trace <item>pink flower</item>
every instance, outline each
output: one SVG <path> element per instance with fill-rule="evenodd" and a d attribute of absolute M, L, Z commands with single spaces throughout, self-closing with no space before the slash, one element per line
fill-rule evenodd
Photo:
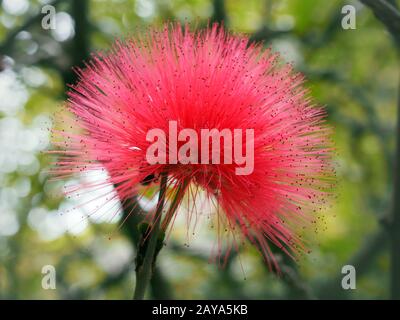
<path fill-rule="evenodd" d="M 209 198 L 223 210 L 218 219 L 225 222 L 227 238 L 234 239 L 237 229 L 263 253 L 270 265 L 275 263 L 271 249 L 272 244 L 291 255 L 305 250 L 299 235 L 300 228 L 314 221 L 313 213 L 320 208 L 332 181 L 332 170 L 330 164 L 329 128 L 325 124 L 325 110 L 313 104 L 303 84 L 303 76 L 293 71 L 292 66 L 282 62 L 279 56 L 254 44 L 249 45 L 247 38 L 229 35 L 216 25 L 205 31 L 194 33 L 178 25 L 164 27 L 164 31 L 150 31 L 142 38 L 116 43 L 109 54 L 95 54 L 84 70 L 78 70 L 79 82 L 71 88 L 67 107 L 75 116 L 74 126 L 81 132 L 59 132 L 64 138 L 63 151 L 55 172 L 61 177 L 87 170 L 106 168 L 110 178 L 98 185 L 114 185 L 122 201 L 129 201 L 142 183 L 147 183 L 164 172 L 168 173 L 171 196 L 178 196 L 178 204 L 185 194 L 195 198 L 196 191 L 187 192 L 190 185 L 205 190 Z M 155 155 L 164 156 L 167 163 L 149 163 L 146 153 L 156 140 L 145 139 L 151 129 L 159 129 L 168 133 L 172 122 L 178 131 L 188 128 L 201 136 L 201 129 L 241 130 L 243 140 L 247 129 L 254 130 L 253 148 L 253 167 L 245 174 L 237 174 L 237 168 L 243 167 L 233 155 L 235 149 L 220 143 L 221 164 L 195 162 L 185 164 L 172 162 L 170 150 L 178 151 L 186 141 L 174 141 L 166 134 L 165 152 L 160 150 Z M 233 156 L 232 164 L 222 161 L 229 155 Z M 200 156 L 203 144 L 194 146 Z M 173 218 L 169 217 L 164 220 L 164 228 Z M 211 147 L 205 151 L 212 157 Z M 243 143 L 242 153 L 246 151 Z"/>

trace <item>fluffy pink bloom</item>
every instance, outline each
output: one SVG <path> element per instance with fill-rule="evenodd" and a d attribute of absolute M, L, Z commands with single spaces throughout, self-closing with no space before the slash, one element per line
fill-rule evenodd
<path fill-rule="evenodd" d="M 185 193 L 195 198 L 195 191 L 187 192 L 190 185 L 205 190 L 210 200 L 222 209 L 218 220 L 224 221 L 228 233 L 233 240 L 237 229 L 267 257 L 272 257 L 271 244 L 291 254 L 304 250 L 299 235 L 300 227 L 311 223 L 315 212 L 319 209 L 331 182 L 330 149 L 328 141 L 329 130 L 325 124 L 325 111 L 312 103 L 303 84 L 303 76 L 293 71 L 291 65 L 283 63 L 278 55 L 253 44 L 249 45 L 247 38 L 228 34 L 216 26 L 195 34 L 177 24 L 160 31 L 150 31 L 141 38 L 116 43 L 109 54 L 95 54 L 84 70 L 78 70 L 79 80 L 70 91 L 67 107 L 74 115 L 75 121 L 71 127 L 78 128 L 81 132 L 60 132 L 65 141 L 60 144 L 63 150 L 55 171 L 61 177 L 87 170 L 106 168 L 110 178 L 98 185 L 115 185 L 121 201 L 129 201 L 143 181 L 164 172 L 168 172 L 170 187 L 179 191 L 179 200 Z M 146 158 L 146 150 L 153 143 L 146 140 L 148 130 L 159 128 L 168 133 L 169 120 L 177 121 L 178 129 L 191 128 L 200 134 L 200 129 L 254 129 L 254 169 L 250 175 L 236 175 L 236 164 L 149 164 Z"/>

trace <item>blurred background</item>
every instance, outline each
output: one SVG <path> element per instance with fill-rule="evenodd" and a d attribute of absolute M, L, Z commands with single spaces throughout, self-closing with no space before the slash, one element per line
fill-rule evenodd
<path fill-rule="evenodd" d="M 337 197 L 332 206 L 323 212 L 324 218 L 311 244 L 312 251 L 297 264 L 278 254 L 283 274 L 280 278 L 270 272 L 258 253 L 249 246 L 242 248 L 239 254 L 232 253 L 225 268 L 210 263 L 210 235 L 214 231 L 205 223 L 201 224 L 187 246 L 185 223 L 178 221 L 165 248 L 161 251 L 149 294 L 151 298 L 212 299 L 300 299 L 334 298 L 341 299 L 390 299 L 390 255 L 390 218 L 394 178 L 393 170 L 396 142 L 396 109 L 399 84 L 399 61 L 396 40 L 369 7 L 358 1 L 288 0 L 90 0 L 1 0 L 0 12 L 0 299 L 130 299 L 133 293 L 135 248 L 137 241 L 136 220 L 130 219 L 119 228 L 124 213 L 110 220 L 110 209 L 101 205 L 101 197 L 95 205 L 103 208 L 90 218 L 80 219 L 94 208 L 85 206 L 68 214 L 59 214 L 77 205 L 72 200 L 63 198 L 60 191 L 63 182 L 51 183 L 47 173 L 52 159 L 42 153 L 49 148 L 53 114 L 59 111 L 65 97 L 66 85 L 76 80 L 70 67 L 79 65 L 94 51 L 109 48 L 116 37 L 125 37 L 143 30 L 143 26 L 158 26 L 167 21 L 188 21 L 204 28 L 209 21 L 223 22 L 227 30 L 248 34 L 250 38 L 278 51 L 310 80 L 307 84 L 318 103 L 327 106 L 329 122 L 335 127 L 334 138 L 337 150 L 335 157 L 338 178 Z M 357 286 L 355 290 L 344 290 L 341 285 L 343 265 L 352 264 L 356 268 Z M 347 4 L 356 7 L 356 29 L 342 29 L 342 7 Z M 42 289 L 42 267 L 51 264 L 56 270 L 56 290 Z M 42 20 L 48 12 L 41 10 L 48 3 L 55 8 L 55 29 L 43 29 Z M 387 0 L 396 9 L 398 2 Z"/>

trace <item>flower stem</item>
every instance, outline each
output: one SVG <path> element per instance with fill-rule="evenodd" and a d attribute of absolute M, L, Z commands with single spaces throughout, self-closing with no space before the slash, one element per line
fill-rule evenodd
<path fill-rule="evenodd" d="M 185 191 L 190 181 L 189 179 L 185 179 L 182 184 L 179 185 L 176 191 L 175 195 L 167 212 L 165 216 L 165 218 L 163 222 L 163 226 L 164 230 L 166 230 L 172 219 L 176 210 L 178 207 L 183 197 Z"/>
<path fill-rule="evenodd" d="M 148 226 L 150 232 L 143 234 L 141 244 L 139 244 L 136 262 L 137 263 L 136 270 L 136 285 L 133 298 L 136 300 L 143 300 L 145 293 L 153 272 L 153 268 L 156 252 L 157 245 L 159 241 L 162 212 L 164 205 L 167 186 L 167 180 L 168 176 L 167 173 L 162 173 L 161 176 L 160 188 L 158 202 L 156 212 L 154 216 L 152 226 Z"/>

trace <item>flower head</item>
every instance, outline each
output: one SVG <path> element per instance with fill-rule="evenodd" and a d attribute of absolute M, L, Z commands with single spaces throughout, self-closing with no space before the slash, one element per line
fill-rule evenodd
<path fill-rule="evenodd" d="M 129 201 L 140 186 L 154 181 L 162 173 L 168 173 L 169 185 L 177 207 L 185 194 L 195 197 L 197 193 L 194 188 L 204 190 L 210 200 L 218 206 L 218 211 L 232 237 L 239 229 L 244 237 L 254 243 L 267 258 L 272 256 L 271 246 L 277 246 L 289 254 L 303 250 L 297 228 L 314 220 L 312 212 L 318 209 L 331 182 L 330 149 L 328 141 L 329 129 L 325 124 L 325 110 L 312 103 L 303 84 L 303 76 L 293 71 L 292 65 L 281 62 L 280 56 L 249 42 L 247 38 L 228 34 L 216 25 L 202 32 L 192 32 L 178 25 L 167 26 L 161 31 L 150 31 L 140 38 L 116 42 L 110 53 L 94 55 L 84 70 L 77 70 L 80 81 L 70 89 L 67 107 L 74 115 L 76 126 L 81 132 L 60 132 L 64 139 L 62 155 L 55 170 L 60 176 L 105 167 L 110 177 L 102 184 L 115 186 L 121 201 Z M 217 140 L 213 143 L 212 139 L 201 140 L 203 129 L 216 130 Z M 148 134 L 155 129 L 165 132 L 165 137 Z M 173 217 L 165 217 L 165 228 Z M 225 129 L 226 136 L 218 136 Z M 190 129 L 179 136 L 184 129 Z"/>

